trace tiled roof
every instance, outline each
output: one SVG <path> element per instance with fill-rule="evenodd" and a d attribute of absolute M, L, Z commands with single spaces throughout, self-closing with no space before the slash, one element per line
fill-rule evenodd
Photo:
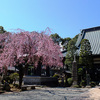
<path fill-rule="evenodd" d="M 91 28 L 89 29 L 91 30 L 87 29 L 82 30 L 80 34 L 79 35 L 78 39 L 76 43 L 76 46 L 79 47 L 80 50 L 80 43 L 82 39 L 88 39 L 90 43 L 91 47 L 92 54 L 95 55 L 100 55 L 100 27 L 94 27 L 96 28 Z M 78 50 L 78 52 L 79 52 L 79 51 Z"/>

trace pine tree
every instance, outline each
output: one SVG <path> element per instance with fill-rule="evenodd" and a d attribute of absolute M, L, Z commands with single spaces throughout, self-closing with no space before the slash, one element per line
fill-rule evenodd
<path fill-rule="evenodd" d="M 72 68 L 72 63 L 74 59 L 74 53 L 75 53 L 77 48 L 76 48 L 75 44 L 77 40 L 78 36 L 77 34 L 75 37 L 68 42 L 68 46 L 67 51 L 68 49 L 66 56 L 65 64 L 68 65 L 68 69 L 71 70 Z"/>
<path fill-rule="evenodd" d="M 85 66 L 85 67 L 88 73 L 89 71 L 89 70 L 92 66 L 92 55 L 91 46 L 89 40 L 85 39 L 84 38 L 81 42 L 80 52 L 79 59 L 79 63 L 80 65 Z"/>
<path fill-rule="evenodd" d="M 5 32 L 6 32 L 2 26 L 0 26 L 0 34 L 4 33 Z"/>

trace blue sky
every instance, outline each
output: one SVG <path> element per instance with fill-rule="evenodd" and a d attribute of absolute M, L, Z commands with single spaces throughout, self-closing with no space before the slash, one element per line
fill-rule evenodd
<path fill-rule="evenodd" d="M 3 26 L 7 31 L 11 31 L 11 29 L 15 29 L 19 28 L 23 29 L 27 31 L 37 31 L 39 32 L 44 30 L 48 27 L 50 28 L 53 33 L 58 33 L 62 38 L 69 37 L 73 38 L 76 35 L 80 32 L 80 29 L 90 28 L 91 27 L 100 26 L 100 0 L 0 0 L 0 26 Z"/>

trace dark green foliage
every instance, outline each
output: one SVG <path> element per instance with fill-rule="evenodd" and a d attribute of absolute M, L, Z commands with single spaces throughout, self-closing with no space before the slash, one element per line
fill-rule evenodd
<path fill-rule="evenodd" d="M 80 81 L 83 79 L 83 75 L 84 73 L 83 68 L 78 68 L 78 77 Z"/>
<path fill-rule="evenodd" d="M 15 83 L 19 78 L 19 75 L 16 71 L 15 73 L 10 74 L 10 76 L 9 76 L 12 81 L 13 79 L 14 85 Z"/>
<path fill-rule="evenodd" d="M 68 42 L 72 39 L 69 37 L 68 38 L 62 38 L 56 32 L 55 34 L 51 34 L 50 37 L 53 39 L 54 43 L 56 43 L 59 44 L 60 41 L 62 45 L 64 45 L 64 49 L 67 49 L 68 48 Z M 66 43 L 67 42 L 67 43 Z M 65 45 L 66 44 L 66 45 Z"/>
<path fill-rule="evenodd" d="M 84 80 L 83 79 L 80 83 L 81 88 L 82 87 L 85 87 L 86 85 L 86 81 Z"/>
<path fill-rule="evenodd" d="M 10 85 L 8 85 L 12 83 L 12 81 L 9 76 L 3 76 L 2 82 L 3 84 L 3 90 L 10 91 Z"/>
<path fill-rule="evenodd" d="M 79 59 L 79 64 L 83 66 L 83 65 L 86 66 L 86 71 L 89 72 L 89 69 L 92 68 L 92 61 L 93 63 L 92 59 L 92 55 L 91 46 L 89 41 L 90 40 L 84 39 L 81 41 L 81 45 Z"/>
<path fill-rule="evenodd" d="M 72 39 L 70 37 L 62 39 L 62 44 L 64 44 L 67 40 L 68 42 Z"/>
<path fill-rule="evenodd" d="M 76 47 L 75 45 L 78 37 L 78 35 L 75 36 L 75 37 L 68 42 L 68 45 L 66 57 L 65 64 L 69 66 L 69 70 L 73 69 L 72 68 L 72 63 L 74 59 L 74 53 L 75 53 L 77 48 Z"/>
<path fill-rule="evenodd" d="M 90 86 L 93 87 L 97 86 L 96 85 L 96 82 L 92 82 L 94 81 L 90 82 Z"/>
<path fill-rule="evenodd" d="M 78 70 L 78 75 L 82 76 L 81 75 L 83 74 L 83 70 L 84 69 L 80 68 Z"/>
<path fill-rule="evenodd" d="M 55 34 L 51 34 L 50 37 L 53 39 L 54 43 L 58 43 L 61 42 L 61 38 L 56 32 Z"/>
<path fill-rule="evenodd" d="M 54 74 L 53 77 L 58 78 L 59 78 L 59 75 L 58 74 Z"/>
<path fill-rule="evenodd" d="M 81 42 L 80 52 L 79 59 L 79 65 L 82 69 L 80 72 L 83 72 L 78 74 L 82 74 L 78 76 L 80 77 L 81 75 L 81 79 L 79 80 L 83 80 L 82 79 L 90 81 L 90 80 L 86 78 L 87 73 L 89 76 L 90 74 L 90 72 L 92 68 L 93 64 L 92 54 L 91 47 L 89 40 L 85 39 L 84 38 Z M 83 68 L 83 66 L 84 66 L 84 67 Z M 79 69 L 78 68 L 78 70 L 79 70 Z M 82 71 L 82 70 L 83 70 L 84 71 Z M 87 84 L 88 84 L 88 83 L 87 82 Z"/>
<path fill-rule="evenodd" d="M 68 86 L 71 86 L 73 82 L 72 78 L 68 78 L 67 80 L 68 84 Z"/>
<path fill-rule="evenodd" d="M 81 42 L 80 54 L 79 61 L 80 64 L 86 65 L 91 63 L 90 60 L 90 59 L 92 55 L 91 47 L 90 43 L 87 39 L 83 39 Z M 84 62 L 85 62 L 85 63 L 84 64 Z"/>
<path fill-rule="evenodd" d="M 19 78 L 19 74 L 17 72 L 10 74 L 10 76 L 9 77 L 14 80 L 16 79 L 17 81 Z"/>
<path fill-rule="evenodd" d="M 6 82 L 10 84 L 13 82 L 12 78 L 11 80 L 9 76 L 4 76 L 2 82 L 4 85 Z"/>
<path fill-rule="evenodd" d="M 10 91 L 10 87 L 9 83 L 5 82 L 3 88 L 3 90 Z"/>
<path fill-rule="evenodd" d="M 78 36 L 77 34 L 74 38 L 69 41 L 68 46 L 68 51 L 71 51 L 69 50 L 75 49 L 74 52 L 76 50 L 76 46 L 75 46 Z"/>
<path fill-rule="evenodd" d="M 79 85 L 75 85 L 72 87 L 79 88 L 81 87 Z"/>
<path fill-rule="evenodd" d="M 2 26 L 0 26 L 0 34 L 6 32 Z"/>
<path fill-rule="evenodd" d="M 79 67 L 78 68 L 78 84 L 81 84 L 82 80 L 86 81 L 86 66 L 81 66 Z"/>
<path fill-rule="evenodd" d="M 62 37 L 61 41 L 62 43 L 61 44 L 63 45 L 64 49 L 66 49 L 67 51 L 68 47 L 68 42 L 72 39 L 68 37 L 69 38 L 65 38 L 63 39 Z"/>

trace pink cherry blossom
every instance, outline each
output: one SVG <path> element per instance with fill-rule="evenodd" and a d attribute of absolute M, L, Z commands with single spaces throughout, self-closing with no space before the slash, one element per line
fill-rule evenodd
<path fill-rule="evenodd" d="M 20 32 L 15 33 L 11 34 L 13 33 L 8 33 L 0 34 L 0 44 L 2 47 L 0 50 L 1 54 L 0 52 L 0 67 L 2 68 L 4 66 L 15 66 L 21 64 L 35 64 L 33 65 L 37 66 L 39 60 L 41 59 L 42 66 L 43 65 L 51 66 L 62 67 L 62 59 L 59 57 L 63 55 L 61 54 L 60 50 L 60 47 L 52 41 L 52 40 L 49 35 L 45 34 L 49 32 L 45 31 L 44 31 L 40 33 L 33 31 L 34 32 L 22 31 L 20 29 Z M 19 29 L 18 30 L 19 32 Z"/>

